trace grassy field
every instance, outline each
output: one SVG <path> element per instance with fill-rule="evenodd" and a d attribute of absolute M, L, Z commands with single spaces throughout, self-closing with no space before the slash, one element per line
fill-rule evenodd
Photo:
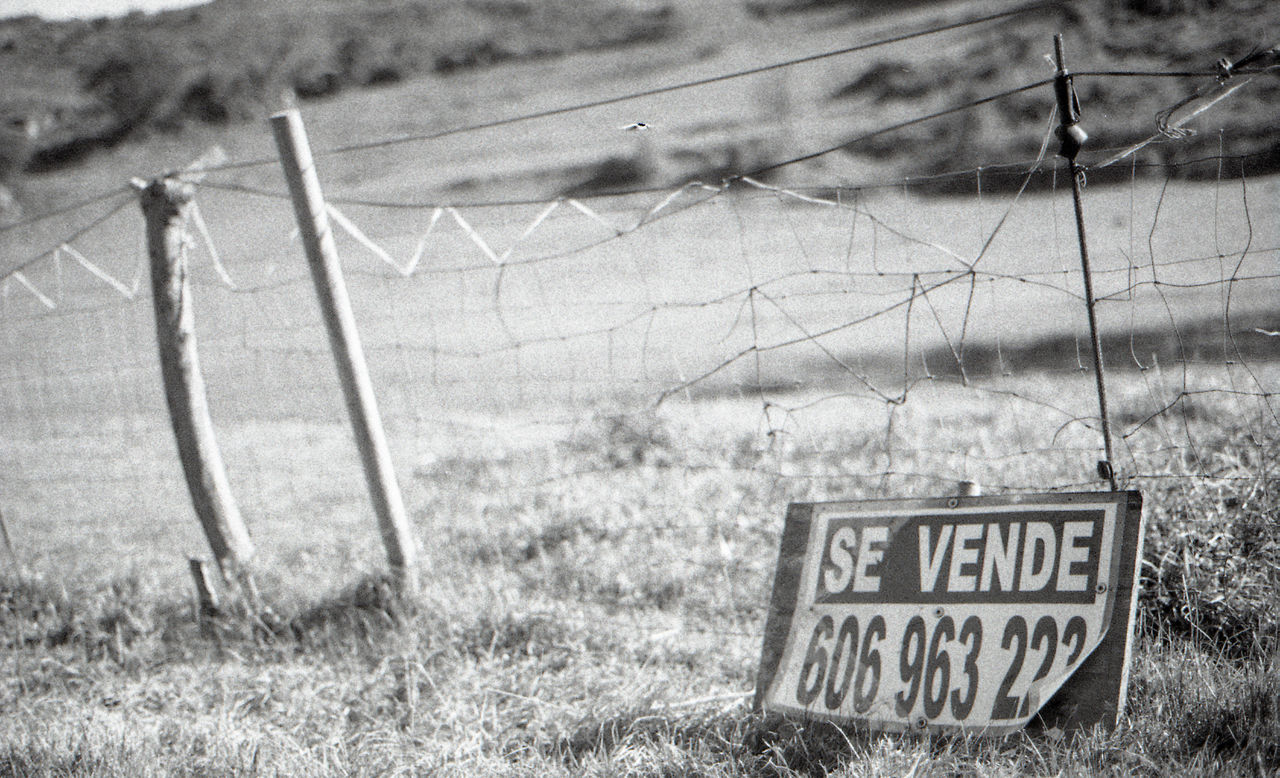
<path fill-rule="evenodd" d="M 965 478 L 993 493 L 1103 488 L 1094 473 L 1100 450 L 1069 199 L 1050 165 L 1013 201 L 1026 167 L 961 173 L 942 187 L 894 178 L 1033 157 L 1048 128 L 1049 89 L 1003 108 L 790 168 L 772 179 L 836 206 L 746 186 L 688 201 L 644 229 L 627 229 L 679 184 L 839 144 L 852 134 L 1052 73 L 1040 58 L 1065 18 L 1072 66 L 1199 67 L 1250 46 L 1267 4 L 1133 3 L 1000 28 L 1001 43 L 957 33 L 924 50 L 913 42 L 763 77 L 442 139 L 318 157 L 326 193 L 398 262 L 407 262 L 446 201 L 498 251 L 521 242 L 500 269 L 450 215 L 439 219 L 417 271 L 405 278 L 343 232 L 338 238 L 423 566 L 423 591 L 398 600 L 389 584 L 331 366 L 264 125 L 231 121 L 139 135 L 23 182 L 32 214 L 189 162 L 214 143 L 259 166 L 212 173 L 198 197 L 230 286 L 198 238 L 191 256 L 201 354 L 229 475 L 258 549 L 253 568 L 269 612 L 259 622 L 198 614 L 184 557 L 207 555 L 175 457 L 158 380 L 139 244 L 143 226 L 128 195 L 0 235 L 4 269 L 34 259 L 22 283 L 8 279 L 0 305 L 0 505 L 18 560 L 0 562 L 0 775 L 1182 775 L 1273 775 L 1280 771 L 1280 531 L 1275 469 L 1280 446 L 1276 191 L 1267 85 L 1181 146 L 1160 143 L 1143 162 L 1228 149 L 1262 155 L 1179 166 L 1163 177 L 1110 186 L 1098 175 L 1085 192 L 1121 481 L 1145 493 L 1147 528 L 1129 709 L 1118 731 L 1071 738 L 881 735 L 759 714 L 750 708 L 783 515 L 788 501 L 948 495 Z M 985 9 L 990 3 L 907 4 L 896 12 L 857 13 L 837 2 L 717 3 L 734 14 L 735 32 L 716 37 L 717 10 L 672 14 L 645 2 L 597 33 L 637 34 L 633 45 L 552 57 L 518 35 L 484 62 L 415 71 L 405 52 L 358 47 L 332 92 L 303 104 L 316 149 L 479 123 L 814 53 Z M 1104 144 L 1149 133 L 1152 115 L 1195 84 L 1081 80 L 1088 129 Z M 594 217 L 563 203 L 530 234 L 546 203 L 464 207 L 476 201 L 551 197 L 605 179 L 619 159 L 647 194 L 585 199 Z M 73 244 L 100 272 L 142 293 L 127 299 L 54 245 L 117 203 L 125 210 Z M 198 21 L 200 13 L 77 29 L 70 46 Z M 352 20 L 338 13 L 305 64 L 324 72 Z M 347 92 L 386 58 L 404 75 Z M 458 1 L 448 8 L 482 15 L 529 4 Z M 654 126 L 644 140 L 619 128 L 638 119 Z M 576 52 L 580 26 L 555 31 Z"/>
<path fill-rule="evenodd" d="M 749 709 L 782 516 L 789 500 L 948 494 L 965 477 L 993 492 L 1099 487 L 1092 377 L 1079 369 L 1081 314 L 1064 193 L 1027 195 L 992 245 L 968 333 L 969 383 L 956 374 L 944 336 L 959 338 L 967 295 L 943 288 L 916 309 L 910 345 L 902 315 L 782 347 L 799 332 L 849 322 L 907 299 L 912 281 L 883 269 L 943 274 L 956 259 L 921 240 L 973 257 L 1010 204 L 1008 196 L 926 198 L 902 191 L 864 195 L 856 210 L 794 204 L 764 192 L 728 195 L 582 253 L 561 250 L 597 240 L 598 222 L 561 213 L 526 247 L 495 294 L 495 268 L 456 226 L 443 233 L 424 271 L 402 279 L 344 237 L 342 247 L 424 568 L 424 591 L 406 603 L 392 597 L 331 370 L 283 203 L 207 189 L 200 203 L 238 292 L 221 283 L 206 255 L 193 254 L 199 331 L 220 439 L 257 546 L 257 581 L 272 611 L 265 628 L 230 617 L 201 624 L 182 557 L 207 554 L 180 478 L 157 387 L 147 301 L 125 299 L 63 258 L 30 271 L 36 287 L 62 294 L 54 311 L 14 286 L 5 302 L 5 517 L 22 563 L 0 587 L 3 670 L 0 772 L 11 774 L 896 775 L 1271 774 L 1280 768 L 1280 622 L 1275 482 L 1277 370 L 1269 315 L 1276 222 L 1259 215 L 1274 179 L 1088 190 L 1095 241 L 1122 476 L 1146 495 L 1148 529 L 1129 710 L 1119 731 L 1058 742 L 1041 737 L 883 736 L 757 714 Z M 402 212 L 343 206 L 399 259 L 417 241 L 430 208 Z M 135 215 L 78 245 L 126 284 L 137 270 Z M 498 247 L 520 234 L 539 206 L 464 211 Z M 752 346 L 780 348 L 752 353 L 654 407 L 655 397 Z M 645 205 L 591 200 L 604 216 L 624 222 Z M 890 397 L 875 397 L 855 377 L 870 376 Z"/>
<path fill-rule="evenodd" d="M 759 403 L 741 399 L 674 404 L 655 414 L 605 415 L 536 439 L 510 419 L 464 441 L 419 440 L 418 467 L 402 475 L 426 574 L 421 596 L 398 602 L 382 579 L 371 519 L 350 492 L 334 495 L 322 463 L 347 443 L 341 424 L 280 424 L 228 429 L 231 440 L 250 439 L 264 458 L 294 458 L 296 482 L 272 484 L 273 510 L 252 511 L 260 587 L 274 612 L 269 632 L 230 617 L 202 623 L 187 595 L 179 548 L 196 533 L 178 490 L 137 496 L 132 511 L 155 517 L 144 527 L 126 519 L 88 535 L 64 527 L 66 516 L 25 517 L 17 539 L 27 567 L 4 575 L 0 604 L 4 641 L 0 773 L 16 775 L 287 774 L 617 775 L 1270 774 L 1280 766 L 1280 613 L 1274 595 L 1280 572 L 1273 473 L 1276 451 L 1275 422 L 1244 412 L 1226 396 L 1204 396 L 1179 417 L 1218 479 L 1141 479 L 1148 506 L 1138 641 L 1127 715 L 1119 731 L 1058 742 L 1021 734 L 992 742 L 963 736 L 882 736 L 754 714 L 749 705 L 785 500 L 941 492 L 929 453 L 971 437 L 945 420 L 988 416 L 984 433 L 997 448 L 1018 446 L 1020 421 L 996 415 L 973 392 L 939 387 L 920 398 L 910 430 L 923 430 L 929 439 L 896 439 L 898 475 L 879 485 L 874 474 L 886 471 L 883 432 L 871 419 L 834 410 L 806 421 L 825 438 L 806 447 L 759 435 Z M 1030 477 L 1061 483 L 1080 477 L 1074 466 L 1042 462 Z M 134 457 L 168 457 L 162 441 L 138 437 Z M 1155 454 L 1137 466 L 1153 472 L 1169 465 Z"/>

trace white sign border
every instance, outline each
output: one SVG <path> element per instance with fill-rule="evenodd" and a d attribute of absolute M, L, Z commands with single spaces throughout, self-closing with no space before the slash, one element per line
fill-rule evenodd
<path fill-rule="evenodd" d="M 1127 555 L 1121 545 L 1135 534 L 1128 525 L 1137 522 L 1135 559 L 1140 559 L 1142 534 L 1141 495 L 1136 492 L 1088 492 L 1021 495 L 796 503 L 789 507 L 787 521 L 789 525 L 797 508 L 804 513 L 805 534 L 799 569 L 793 572 L 795 593 L 788 602 L 779 602 L 777 588 L 783 580 L 785 566 L 796 567 L 795 560 L 780 559 L 766 632 L 760 677 L 757 684 L 756 709 L 799 715 L 808 719 L 822 719 L 859 724 L 881 731 L 902 731 L 916 728 L 909 722 L 876 722 L 864 716 L 850 716 L 791 705 L 765 702 L 775 684 L 779 683 L 803 642 L 793 637 L 797 612 L 812 605 L 823 542 L 822 528 L 833 518 L 876 518 L 900 525 L 917 516 L 953 514 L 963 516 L 1058 510 L 1072 512 L 1104 510 L 1104 540 L 1110 532 L 1110 543 L 1100 544 L 1098 583 L 1106 582 L 1102 630 L 1085 653 L 1074 662 L 1073 669 L 1052 689 L 1038 697 L 1036 706 L 1026 717 L 976 726 L 929 722 L 925 727 L 930 731 L 949 731 L 980 735 L 999 735 L 1023 729 L 1086 662 L 1114 628 L 1125 630 L 1117 716 L 1123 711 L 1133 619 L 1136 602 L 1136 564 L 1132 578 L 1126 619 L 1117 622 L 1115 610 L 1120 583 L 1125 577 L 1120 567 Z M 782 641 L 782 647 L 771 667 L 768 662 L 770 640 Z M 774 620 L 781 621 L 784 632 L 780 636 Z M 791 540 L 793 553 L 799 539 Z"/>

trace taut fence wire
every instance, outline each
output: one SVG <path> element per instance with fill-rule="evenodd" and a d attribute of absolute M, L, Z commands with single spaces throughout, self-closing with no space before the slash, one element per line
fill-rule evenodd
<path fill-rule="evenodd" d="M 410 520 L 433 561 L 482 553 L 478 536 L 529 556 L 583 534 L 616 540 L 621 555 L 637 535 L 666 553 L 664 565 L 578 593 L 582 602 L 652 602 L 673 586 L 712 586 L 698 577 L 748 565 L 766 586 L 772 543 L 788 500 L 943 495 L 969 480 L 988 493 L 1107 488 L 1095 470 L 1103 448 L 1066 164 L 1055 156 L 1050 78 L 999 94 L 1043 93 L 1040 155 L 946 173 L 866 180 L 806 171 L 800 162 L 845 154 L 850 140 L 720 178 L 626 191 L 470 203 L 336 194 L 327 205 Z M 1171 164 L 1158 140 L 1116 161 L 1129 180 L 1084 190 L 1102 368 L 1109 390 L 1116 479 L 1122 488 L 1213 488 L 1235 482 L 1273 488 L 1280 388 L 1280 224 L 1276 177 L 1253 174 L 1256 156 L 1226 154 Z M 202 551 L 168 429 L 143 276 L 142 221 L 123 192 L 108 192 L 58 212 L 78 225 L 59 232 L 48 218 L 5 230 L 0 319 L 0 505 L 18 550 L 34 565 L 74 570 L 73 547 L 21 548 L 51 524 L 107 553 L 145 542 L 159 559 Z M 205 382 L 233 488 L 266 565 L 307 566 L 321 576 L 372 564 L 379 556 L 325 336 L 278 173 L 230 163 L 210 170 L 238 171 L 238 180 L 201 182 L 187 248 Z M 980 99 L 860 135 L 870 137 L 983 105 Z M 750 552 L 724 539 L 727 525 L 758 528 L 760 547 Z M 298 528 L 319 526 L 349 542 L 323 545 Z M 783 166 L 802 169 L 783 181 L 764 175 Z"/>

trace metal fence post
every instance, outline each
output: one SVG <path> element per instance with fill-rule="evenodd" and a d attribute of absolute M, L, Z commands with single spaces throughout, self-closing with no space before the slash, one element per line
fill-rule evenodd
<path fill-rule="evenodd" d="M 1088 136 L 1079 125 L 1080 109 L 1070 74 L 1065 67 L 1062 34 L 1056 34 L 1054 39 L 1056 64 L 1055 91 L 1061 124 L 1059 130 L 1061 145 L 1059 154 L 1067 159 L 1070 174 L 1088 320 L 1105 458 L 1098 463 L 1098 475 L 1108 481 L 1112 491 L 1118 490 L 1106 396 L 1103 358 L 1097 321 L 1081 196 L 1082 171 L 1075 158 Z"/>

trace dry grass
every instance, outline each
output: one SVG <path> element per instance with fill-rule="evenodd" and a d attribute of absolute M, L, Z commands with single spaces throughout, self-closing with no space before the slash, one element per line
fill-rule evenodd
<path fill-rule="evenodd" d="M 326 570 L 275 547 L 261 581 L 277 617 L 268 630 L 228 618 L 203 628 L 176 580 L 118 573 L 86 556 L 73 585 L 38 569 L 5 578 L 0 601 L 5 717 L 0 727 L 0 774 L 581 775 L 922 775 L 1265 774 L 1280 767 L 1280 668 L 1276 665 L 1279 612 L 1273 597 L 1280 554 L 1273 483 L 1275 441 L 1248 447 L 1224 430 L 1220 450 L 1238 459 L 1215 481 L 1157 479 L 1143 484 L 1150 512 L 1139 643 L 1127 718 L 1117 734 L 1091 733 L 1062 743 L 1024 734 L 993 742 L 965 737 L 878 736 L 819 723 L 788 722 L 748 709 L 784 495 L 802 492 L 779 475 L 785 471 L 825 472 L 828 485 L 806 487 L 828 497 L 846 469 L 874 470 L 877 451 L 866 447 L 861 462 L 831 455 L 841 434 L 851 442 L 869 434 L 832 417 L 828 439 L 813 447 L 771 447 L 746 414 L 705 401 L 651 415 L 608 415 L 513 455 L 486 458 L 458 449 L 415 476 L 435 495 L 413 507 L 441 517 L 419 525 L 428 569 L 423 594 L 410 602 L 397 600 L 364 557 Z M 310 544 L 340 546 L 343 535 L 313 524 Z M 1193 434 L 1207 442 L 1217 423 L 1206 407 Z M 930 405 L 939 416 L 973 411 L 955 402 Z"/>
<path fill-rule="evenodd" d="M 20 476 L 3 505 L 25 566 L 0 579 L 0 775 L 922 775 L 1268 774 L 1280 770 L 1277 430 L 1267 391 L 1278 379 L 1265 351 L 1225 354 L 1226 332 L 1182 333 L 1217 348 L 1184 369 L 1165 358 L 1166 341 L 1127 340 L 1111 377 L 1122 473 L 1141 473 L 1148 514 L 1139 639 L 1128 713 L 1121 730 L 1056 742 L 1032 734 L 1004 738 L 884 736 L 761 715 L 749 709 L 780 526 L 788 500 L 939 494 L 972 477 L 990 492 L 1095 486 L 1092 380 L 1075 369 L 1077 338 L 997 354 L 997 366 L 1056 372 L 976 375 L 967 387 L 942 366 L 928 379 L 912 361 L 910 402 L 894 406 L 850 389 L 851 374 L 786 354 L 772 367 L 812 395 L 720 384 L 673 396 L 656 412 L 626 405 L 585 420 L 574 408 L 529 413 L 530 396 L 495 400 L 496 413 L 450 413 L 450 391 L 543 393 L 555 376 L 516 382 L 522 364 L 459 361 L 431 391 L 439 416 L 422 415 L 427 368 L 404 364 L 401 311 L 440 310 L 441 332 L 475 335 L 496 294 L 487 282 L 469 290 L 418 277 L 394 289 L 382 278 L 362 279 L 371 338 L 403 484 L 426 569 L 423 594 L 405 603 L 389 593 L 337 397 L 327 355 L 297 347 L 317 332 L 296 287 L 239 298 L 209 284 L 199 287 L 203 345 L 220 435 L 259 550 L 257 578 L 274 614 L 261 625 L 230 618 L 202 624 L 189 597 L 183 554 L 204 548 L 186 503 L 151 373 L 149 313 L 142 304 L 93 307 L 79 316 L 6 319 L 18 376 L 4 456 Z M 544 123 L 413 151 L 323 158 L 326 185 L 339 194 L 384 198 L 546 194 L 616 149 L 627 106 L 550 128 Z M 491 119 L 636 88 L 630 53 L 604 52 L 401 84 L 309 106 L 316 148 Z M 706 296 L 750 267 L 743 224 L 756 221 L 757 255 L 815 270 L 804 242 L 852 250 L 847 220 L 792 242 L 798 210 L 759 212 L 726 197 L 729 225 L 695 220 L 636 250 L 664 261 L 623 267 L 610 243 L 601 262 L 506 282 L 505 304 L 537 315 L 587 316 L 569 304 L 607 272 L 620 300 L 683 286 Z M 49 206 L 163 166 L 180 167 L 217 139 L 239 160 L 269 156 L 267 134 L 256 126 L 125 143 L 92 170 L 49 173 L 30 186 Z M 762 97 L 750 89 L 691 93 L 643 109 L 666 134 L 658 155 L 732 144 L 738 130 L 761 123 Z M 289 219 L 246 197 L 203 200 L 232 272 L 244 281 L 285 256 Z M 831 134 L 879 127 L 887 115 L 831 94 L 875 65 L 864 61 L 796 79 L 796 100 Z M 1218 188 L 1199 185 L 1184 206 L 1165 203 L 1164 220 L 1215 242 L 1210 249 L 1175 231 L 1158 258 L 1215 255 L 1246 228 L 1218 216 Z M 750 57 L 729 45 L 692 64 L 655 45 L 645 86 L 741 67 Z M 915 199 L 893 207 L 953 240 L 969 204 Z M 1013 312 L 1052 330 L 1063 299 L 1042 304 L 1019 291 L 994 315 L 996 332 L 1024 329 Z M 128 279 L 139 225 L 96 238 L 94 259 Z M 676 343 L 696 329 L 706 343 L 747 329 L 733 310 L 725 321 L 673 319 L 661 335 Z M 1162 300 L 1108 311 L 1155 325 L 1204 313 Z M 1047 260 L 1046 218 L 1030 218 L 1039 231 L 1017 240 L 1012 273 Z M 1154 216 L 1090 226 L 1098 246 L 1129 246 Z M 847 29 L 817 30 L 796 13 L 789 22 L 812 51 L 848 45 Z M 1132 191 L 1090 190 L 1090 213 L 1133 214 Z M 53 223 L 12 250 L 24 258 L 61 239 L 68 224 Z M 839 179 L 872 174 L 840 154 L 825 172 Z M 373 235 L 401 239 L 413 229 L 397 211 Z M 830 314 L 838 324 L 857 316 L 846 296 L 832 296 Z M 1235 293 L 1265 308 L 1269 288 L 1261 281 Z M 885 334 L 858 329 L 837 352 L 877 340 Z M 975 43 L 962 39 L 936 52 L 947 63 Z M 1256 246 L 1275 246 L 1267 219 L 1257 219 Z M 987 78 L 1029 80 L 1040 62 Z M 242 338 L 262 328 L 267 345 L 250 351 Z M 628 384 L 614 367 L 595 389 Z M 1071 40 L 1075 67 L 1088 64 L 1082 41 Z M 245 172 L 242 183 L 278 186 L 276 179 Z M 692 269 L 685 254 L 726 261 Z M 1092 122 L 1103 95 L 1086 93 Z M 1236 319 L 1272 331 L 1272 319 Z M 823 135 L 798 151 L 840 141 Z M 50 375 L 73 363 L 84 375 Z M 1215 228 L 1204 227 L 1210 194 Z M 1003 139 L 990 125 L 977 139 Z"/>

